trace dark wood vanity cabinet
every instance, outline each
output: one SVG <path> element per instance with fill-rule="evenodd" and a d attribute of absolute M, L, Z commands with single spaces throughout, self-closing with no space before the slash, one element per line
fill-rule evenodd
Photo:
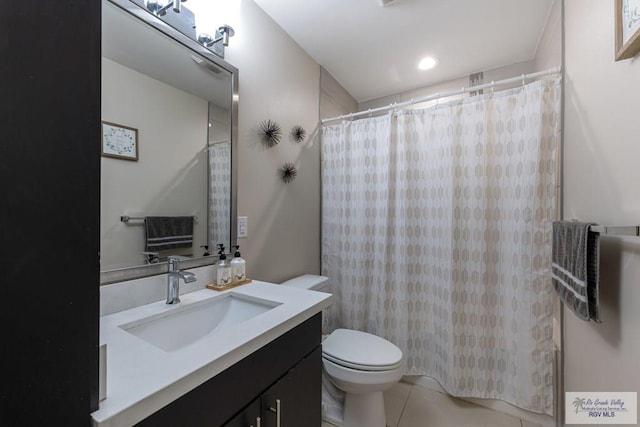
<path fill-rule="evenodd" d="M 262 403 L 260 398 L 258 398 L 244 409 L 244 410 L 231 419 L 229 422 L 225 423 L 224 427 L 262 427 L 264 424 L 262 418 L 263 418 L 262 409 Z"/>
<path fill-rule="evenodd" d="M 161 427 L 165 426 L 208 427 L 277 427 L 278 415 L 280 419 L 279 427 L 321 427 L 321 312 L 312 317 L 191 391 L 137 424 L 143 426 Z"/>
<path fill-rule="evenodd" d="M 308 426 L 319 427 L 321 423 L 321 387 L 319 383 L 321 379 L 321 371 L 317 368 L 321 366 L 321 349 L 318 347 L 293 368 L 239 414 L 223 426 L 228 427 L 291 427 Z"/>

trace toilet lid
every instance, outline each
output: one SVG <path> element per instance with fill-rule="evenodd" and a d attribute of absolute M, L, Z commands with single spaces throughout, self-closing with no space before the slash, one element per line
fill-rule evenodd
<path fill-rule="evenodd" d="M 356 369 L 367 370 L 388 370 L 393 369 L 399 366 L 402 360 L 402 353 L 400 349 L 389 341 L 375 335 L 360 331 L 345 329 L 337 329 L 326 338 L 322 344 L 323 356 L 328 359 L 338 364 Z"/>

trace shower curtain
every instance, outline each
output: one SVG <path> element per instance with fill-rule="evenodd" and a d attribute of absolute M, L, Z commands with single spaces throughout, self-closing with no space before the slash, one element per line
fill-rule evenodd
<path fill-rule="evenodd" d="M 231 147 L 228 141 L 223 142 L 211 143 L 208 146 L 208 169 L 209 173 L 208 192 L 208 205 L 209 251 L 212 255 L 217 253 L 216 245 L 222 243 L 229 252 L 231 226 L 230 221 L 231 189 Z"/>
<path fill-rule="evenodd" d="M 322 272 L 332 280 L 330 285 L 337 299 L 328 312 L 325 328 L 345 327 L 368 331 L 391 340 L 403 350 L 406 374 L 432 376 L 450 393 L 457 396 L 500 399 L 535 412 L 552 414 L 553 402 L 552 290 L 550 286 L 551 228 L 555 207 L 556 149 L 560 136 L 560 80 L 541 80 L 518 88 L 469 98 L 420 110 L 407 110 L 378 117 L 323 127 L 322 149 Z"/>

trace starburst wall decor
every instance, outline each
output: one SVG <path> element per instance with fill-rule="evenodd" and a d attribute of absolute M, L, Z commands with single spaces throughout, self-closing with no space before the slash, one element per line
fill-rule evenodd
<path fill-rule="evenodd" d="M 259 128 L 259 136 L 261 137 L 261 141 L 267 148 L 271 148 L 278 144 L 282 135 L 282 130 L 279 124 L 269 119 L 261 122 Z"/>
<path fill-rule="evenodd" d="M 283 164 L 279 171 L 280 177 L 283 182 L 289 183 L 295 179 L 298 171 L 296 166 L 292 163 L 286 162 L 288 163 Z"/>
<path fill-rule="evenodd" d="M 306 135 L 306 130 L 302 127 L 298 125 L 297 125 L 292 128 L 291 132 L 291 136 L 295 142 L 299 143 L 303 141 L 305 139 Z"/>

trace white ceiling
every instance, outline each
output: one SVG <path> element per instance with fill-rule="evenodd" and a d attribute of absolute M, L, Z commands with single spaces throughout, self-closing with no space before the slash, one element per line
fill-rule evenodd
<path fill-rule="evenodd" d="M 301 46 L 312 57 L 332 74 L 355 99 L 359 102 L 464 76 L 471 73 L 533 59 L 542 32 L 554 0 L 396 0 L 382 8 L 382 0 L 255 0 L 257 4 Z M 441 63 L 434 70 L 418 71 L 417 64 L 421 58 L 428 55 L 437 57 Z"/>

